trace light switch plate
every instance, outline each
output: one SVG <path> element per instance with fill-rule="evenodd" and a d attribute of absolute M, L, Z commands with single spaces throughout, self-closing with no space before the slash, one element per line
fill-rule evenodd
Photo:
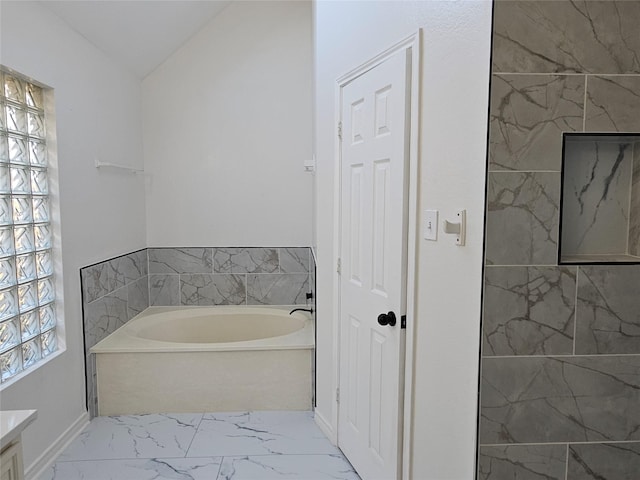
<path fill-rule="evenodd" d="M 438 221 L 438 210 L 424 210 L 424 224 L 423 228 L 424 232 L 424 239 L 428 240 L 437 241 Z"/>

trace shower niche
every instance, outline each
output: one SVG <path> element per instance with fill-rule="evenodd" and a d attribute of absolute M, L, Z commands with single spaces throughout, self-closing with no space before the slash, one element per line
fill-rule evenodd
<path fill-rule="evenodd" d="M 603 264 L 640 263 L 640 134 L 620 134 L 564 133 L 563 140 L 560 222 L 559 264 Z"/>

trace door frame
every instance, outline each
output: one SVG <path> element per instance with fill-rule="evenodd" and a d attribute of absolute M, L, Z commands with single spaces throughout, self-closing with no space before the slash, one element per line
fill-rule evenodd
<path fill-rule="evenodd" d="M 421 48 L 422 28 L 338 78 L 335 83 L 334 104 L 334 127 L 337 140 L 334 144 L 334 228 L 333 249 L 334 253 L 333 294 L 333 347 L 334 369 L 332 383 L 334 395 L 333 422 L 336 445 L 338 441 L 338 413 L 337 394 L 340 381 L 340 293 L 341 276 L 338 272 L 338 262 L 341 257 L 341 182 L 341 169 L 342 161 L 341 142 L 338 138 L 338 127 L 342 119 L 342 88 L 358 77 L 374 68 L 396 54 L 409 51 L 411 60 L 410 117 L 408 118 L 409 140 L 407 215 L 406 316 L 407 314 L 405 357 L 400 360 L 404 362 L 403 396 L 402 441 L 402 478 L 406 480 L 410 479 L 410 465 L 413 407 L 413 370 L 415 323 L 415 300 L 417 271 L 418 211 L 419 165 L 419 126 L 420 110 Z"/>

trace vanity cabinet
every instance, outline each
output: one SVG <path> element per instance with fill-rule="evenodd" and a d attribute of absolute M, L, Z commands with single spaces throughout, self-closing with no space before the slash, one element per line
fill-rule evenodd
<path fill-rule="evenodd" d="M 37 415 L 37 410 L 18 410 L 14 411 L 0 411 L 0 480 L 23 480 L 24 476 L 24 471 L 22 455 L 21 433 L 28 425 L 36 419 Z"/>

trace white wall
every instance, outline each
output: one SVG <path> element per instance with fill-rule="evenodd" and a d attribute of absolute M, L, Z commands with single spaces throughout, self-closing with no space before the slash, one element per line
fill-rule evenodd
<path fill-rule="evenodd" d="M 147 190 L 148 243 L 153 246 L 307 246 L 311 244 L 312 218 L 312 175 L 304 172 L 303 161 L 311 155 L 311 129 L 312 113 L 311 2 L 242 1 L 232 3 L 143 81 L 143 107 L 145 164 L 152 177 Z"/>
<path fill-rule="evenodd" d="M 38 409 L 38 419 L 24 433 L 24 458 L 27 468 L 68 428 L 85 413 L 83 340 L 79 275 L 80 267 L 146 246 L 143 178 L 116 172 L 100 172 L 93 166 L 96 155 L 103 161 L 142 166 L 141 118 L 140 111 L 141 94 L 139 81 L 109 59 L 36 2 L 18 2 L 2 1 L 0 9 L 0 63 L 55 88 L 55 96 L 62 233 L 62 258 L 64 273 L 64 326 L 66 332 L 66 351 L 18 381 L 4 386 L 0 394 L 2 409 Z"/>
<path fill-rule="evenodd" d="M 439 2 L 341 2 L 319 1 L 314 8 L 315 44 L 315 146 L 318 164 L 316 210 L 317 217 L 318 293 L 318 416 L 335 430 L 336 406 L 334 400 L 335 364 L 332 358 L 333 331 L 332 326 L 334 269 L 336 253 L 333 249 L 334 227 L 334 150 L 335 146 L 334 99 L 336 78 L 423 27 L 420 122 L 419 210 L 438 209 L 442 218 L 454 219 L 456 209 L 466 208 L 468 217 L 467 247 L 455 247 L 453 237 L 440 233 L 437 243 L 418 239 L 416 319 L 408 319 L 415 327 L 411 469 L 410 478 L 425 480 L 458 480 L 474 478 L 478 363 L 480 332 L 480 307 L 489 72 L 491 25 L 491 3 L 487 1 Z"/>

